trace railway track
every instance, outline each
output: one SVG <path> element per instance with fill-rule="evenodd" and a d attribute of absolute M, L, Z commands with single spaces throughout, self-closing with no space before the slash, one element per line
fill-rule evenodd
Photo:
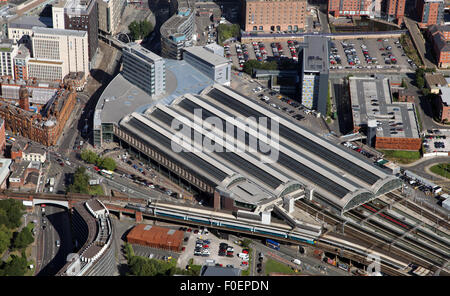
<path fill-rule="evenodd" d="M 417 253 L 417 251 L 411 250 L 397 244 L 393 244 L 392 241 L 375 232 L 369 234 L 367 230 L 361 229 L 361 226 L 351 223 L 346 222 L 346 219 L 330 213 L 323 211 L 320 207 L 302 200 L 296 202 L 296 206 L 309 213 L 323 219 L 327 223 L 337 228 L 345 224 L 344 231 L 346 236 L 356 239 L 356 240 L 370 244 L 372 250 L 377 248 L 389 254 L 393 254 L 401 258 L 405 259 L 406 262 L 413 262 L 434 272 L 442 265 L 442 260 L 436 261 Z"/>
<path fill-rule="evenodd" d="M 400 196 L 394 193 L 390 192 L 385 194 L 387 197 L 392 199 L 395 201 L 405 201 L 401 204 L 404 206 L 418 214 L 419 214 L 428 219 L 432 221 L 437 221 L 437 225 L 441 226 L 445 228 L 450 229 L 450 224 L 447 219 L 447 217 L 444 217 L 440 215 L 430 213 L 428 210 L 424 210 L 423 208 Z"/>

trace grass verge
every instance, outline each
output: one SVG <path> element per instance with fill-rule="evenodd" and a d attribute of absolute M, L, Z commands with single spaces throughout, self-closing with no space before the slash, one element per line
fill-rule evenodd
<path fill-rule="evenodd" d="M 277 272 L 287 274 L 295 274 L 295 271 L 289 266 L 285 264 L 272 259 L 268 259 L 265 265 L 265 269 L 266 275 L 268 275 L 272 272 Z"/>
<path fill-rule="evenodd" d="M 434 173 L 444 177 L 450 179 L 450 163 L 440 163 L 442 164 L 438 164 L 431 167 L 430 170 Z"/>
<path fill-rule="evenodd" d="M 378 150 L 383 153 L 388 160 L 395 161 L 403 164 L 407 164 L 415 161 L 419 159 L 420 159 L 421 155 L 419 151 L 412 151 L 392 150 Z"/>

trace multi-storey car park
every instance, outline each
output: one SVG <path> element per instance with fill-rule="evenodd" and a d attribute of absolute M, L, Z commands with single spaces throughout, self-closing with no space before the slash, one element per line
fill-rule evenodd
<path fill-rule="evenodd" d="M 175 118 L 186 126 L 193 128 L 202 141 L 214 139 L 216 147 L 226 149 L 221 132 L 216 128 L 205 130 L 202 126 L 193 126 L 195 108 L 202 111 L 203 120 L 212 116 L 219 118 L 224 127 L 226 119 L 234 124 L 235 136 L 228 140 L 238 143 L 248 148 L 250 135 L 254 136 L 257 128 L 253 121 L 245 128 L 242 120 L 237 118 L 252 116 L 256 118 L 275 118 L 279 116 L 268 109 L 255 103 L 229 88 L 214 84 L 214 87 L 205 89 L 200 95 L 186 95 L 175 100 L 170 106 L 156 105 L 143 114 L 133 113 L 121 120 L 118 126 L 114 126 L 114 133 L 123 143 L 127 143 L 145 155 L 154 163 L 168 171 L 173 178 L 203 194 L 214 198 L 214 207 L 229 208 L 244 208 L 257 209 L 263 201 L 269 201 L 269 197 L 282 198 L 286 201 L 296 199 L 303 189 L 306 193 L 306 197 L 321 202 L 332 210 L 341 214 L 373 199 L 380 195 L 400 187 L 401 181 L 393 176 L 366 162 L 360 157 L 319 137 L 310 131 L 282 117 L 279 118 L 279 144 L 278 157 L 275 162 L 265 161 L 269 156 L 263 154 L 259 148 L 255 153 L 223 152 L 183 152 L 175 152 L 172 145 L 178 131 L 172 125 Z M 237 188 L 245 193 L 232 191 L 233 183 L 245 182 L 245 186 Z M 244 142 L 237 138 L 238 133 L 242 133 L 246 136 Z M 270 140 L 263 137 L 260 141 L 270 145 Z M 268 121 L 268 130 L 274 122 Z M 218 140 L 213 136 L 220 136 Z"/>

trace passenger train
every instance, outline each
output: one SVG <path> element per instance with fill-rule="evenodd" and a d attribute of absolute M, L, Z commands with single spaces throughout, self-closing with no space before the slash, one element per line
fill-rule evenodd
<path fill-rule="evenodd" d="M 245 218 L 237 218 L 231 214 L 200 209 L 190 208 L 188 209 L 173 205 L 168 206 L 154 203 L 147 206 L 128 204 L 126 208 L 136 209 L 144 213 L 150 213 L 153 215 L 174 219 L 199 223 L 209 226 L 224 227 L 233 230 L 237 230 L 241 232 L 249 232 L 254 234 L 265 235 L 297 241 L 311 244 L 315 244 L 315 239 L 320 235 L 322 230 L 320 226 L 311 225 L 300 228 L 293 229 L 288 225 L 276 223 L 269 225 L 262 224 Z"/>

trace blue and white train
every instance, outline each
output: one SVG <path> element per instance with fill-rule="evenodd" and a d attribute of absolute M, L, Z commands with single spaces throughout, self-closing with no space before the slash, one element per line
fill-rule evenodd
<path fill-rule="evenodd" d="M 320 226 L 313 225 L 303 226 L 300 228 L 293 229 L 288 225 L 276 223 L 269 225 L 262 224 L 257 221 L 243 218 L 237 218 L 231 214 L 203 209 L 189 208 L 173 205 L 155 203 L 145 207 L 138 205 L 128 204 L 126 207 L 156 216 L 185 221 L 189 221 L 202 224 L 212 227 L 222 227 L 241 232 L 248 232 L 257 235 L 288 239 L 311 244 L 315 244 L 315 239 L 320 235 L 322 230 Z"/>

